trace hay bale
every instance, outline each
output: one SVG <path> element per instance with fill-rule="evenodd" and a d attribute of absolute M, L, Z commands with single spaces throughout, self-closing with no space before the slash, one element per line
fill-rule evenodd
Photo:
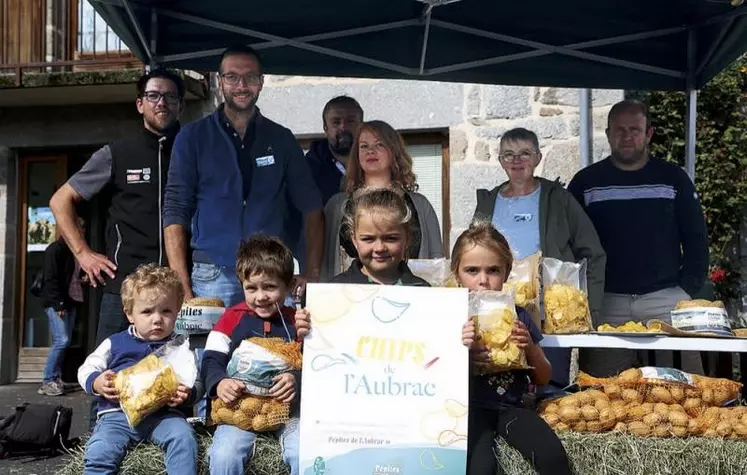
<path fill-rule="evenodd" d="M 743 475 L 747 473 L 747 441 L 699 438 L 675 439 L 644 438 L 618 433 L 594 434 L 565 433 L 559 435 L 567 451 L 576 475 L 666 475 L 677 474 L 700 475 Z M 258 437 L 255 452 L 246 473 L 253 475 L 285 475 L 289 473 L 282 460 L 279 444 L 274 439 Z M 130 475 L 166 474 L 161 449 L 149 444 L 140 444 L 129 452 L 122 465 L 121 472 Z M 535 475 L 536 473 L 517 451 L 499 441 L 499 458 L 506 475 Z M 59 473 L 63 475 L 78 475 L 83 473 L 83 445 L 73 453 L 67 464 Z M 197 429 L 200 444 L 199 463 L 199 475 L 208 475 L 206 452 L 212 438 L 206 431 Z"/>
<path fill-rule="evenodd" d="M 130 475 L 157 475 L 166 474 L 163 452 L 159 447 L 148 443 L 142 443 L 130 449 L 120 468 L 120 473 Z M 246 471 L 247 475 L 288 475 L 289 471 L 282 459 L 279 443 L 274 439 L 261 436 L 257 439 L 253 456 Z M 196 427 L 199 444 L 198 465 L 198 475 L 209 475 L 209 468 L 207 458 L 207 450 L 212 441 L 212 437 L 204 429 Z M 63 468 L 59 471 L 57 475 L 79 475 L 83 473 L 83 460 L 86 441 L 82 441 L 81 445 L 72 452 Z"/>
<path fill-rule="evenodd" d="M 661 475 L 677 474 L 700 475 L 742 475 L 747 473 L 747 441 L 738 440 L 711 439 L 696 437 L 681 439 L 644 438 L 618 433 L 588 434 L 568 432 L 559 435 L 573 466 L 573 474 L 580 475 Z M 506 475 L 528 475 L 536 473 L 520 455 L 501 441 L 499 446 L 500 460 Z"/>

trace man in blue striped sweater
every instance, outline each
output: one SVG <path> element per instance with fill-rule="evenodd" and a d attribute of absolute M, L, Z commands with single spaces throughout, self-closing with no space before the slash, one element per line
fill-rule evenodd
<path fill-rule="evenodd" d="M 708 241 L 705 221 L 694 185 L 686 173 L 675 164 L 649 156 L 649 146 L 653 131 L 646 105 L 634 100 L 625 100 L 613 106 L 609 113 L 607 135 L 611 149 L 611 156 L 578 172 L 568 187 L 592 220 L 607 255 L 605 290 L 601 321 L 594 322 L 595 326 L 604 323 L 618 325 L 628 321 L 644 321 L 654 318 L 670 321 L 669 313 L 678 301 L 691 299 L 705 284 L 709 262 Z M 582 368 L 597 376 L 609 376 L 627 368 L 645 363 L 645 355 L 629 350 L 600 349 L 582 352 Z M 702 363 L 698 352 L 685 352 L 682 356 L 682 369 L 702 374 Z M 656 365 L 672 366 L 672 352 L 656 352 Z"/>

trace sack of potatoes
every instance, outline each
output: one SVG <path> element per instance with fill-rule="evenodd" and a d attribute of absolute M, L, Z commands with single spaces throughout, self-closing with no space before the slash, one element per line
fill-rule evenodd
<path fill-rule="evenodd" d="M 617 420 L 615 411 L 609 398 L 601 390 L 591 389 L 549 401 L 542 405 L 540 409 L 540 415 L 551 428 L 559 432 L 570 430 L 581 432 L 591 432 L 596 433 L 610 430 L 614 427 Z"/>
<path fill-rule="evenodd" d="M 738 406 L 725 408 L 713 407 L 708 408 L 695 420 L 697 428 L 697 435 L 712 438 L 730 438 L 734 439 L 738 438 L 747 439 L 747 406 Z"/>
<path fill-rule="evenodd" d="M 255 432 L 263 432 L 276 430 L 289 421 L 290 404 L 278 402 L 271 398 L 251 395 L 245 395 L 230 405 L 225 404 L 221 399 L 217 398 L 212 401 L 210 418 L 213 424 L 226 424 L 235 426 L 243 430 L 249 430 Z"/>
<path fill-rule="evenodd" d="M 670 404 L 645 402 L 641 404 L 631 404 L 626 407 L 626 415 L 615 425 L 615 430 L 642 436 L 667 437 L 684 437 L 697 434 L 697 424 L 685 411 L 681 404 Z"/>

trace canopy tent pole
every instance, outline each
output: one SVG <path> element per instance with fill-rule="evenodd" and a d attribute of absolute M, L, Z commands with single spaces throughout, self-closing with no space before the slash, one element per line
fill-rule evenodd
<path fill-rule="evenodd" d="M 133 12 L 132 8 L 130 4 L 130 0 L 121 0 L 122 4 L 135 31 L 137 37 L 148 58 L 148 66 L 152 66 L 154 63 L 154 58 L 151 52 L 142 30 Z"/>
<path fill-rule="evenodd" d="M 579 89 L 579 104 L 580 126 L 579 136 L 580 138 L 580 165 L 582 169 L 592 164 L 593 160 L 592 129 L 592 90 L 587 88 Z"/>
<path fill-rule="evenodd" d="M 150 60 L 151 68 L 154 68 L 158 66 L 158 60 L 156 54 L 157 50 L 157 46 L 158 24 L 157 12 L 155 8 L 151 8 L 150 40 Z"/>
<path fill-rule="evenodd" d="M 686 132 L 685 163 L 685 170 L 693 182 L 695 181 L 696 139 L 697 103 L 697 91 L 694 84 L 695 78 L 695 74 L 697 66 L 695 62 L 696 58 L 696 33 L 694 29 L 690 29 L 688 33 L 687 54 L 688 52 L 688 72 L 686 85 L 687 89 L 687 109 L 686 113 L 687 117 Z"/>
<path fill-rule="evenodd" d="M 686 143 L 685 164 L 686 172 L 694 182 L 695 176 L 696 128 L 697 110 L 697 91 L 694 89 L 688 89 L 687 94 L 687 124 Z"/>

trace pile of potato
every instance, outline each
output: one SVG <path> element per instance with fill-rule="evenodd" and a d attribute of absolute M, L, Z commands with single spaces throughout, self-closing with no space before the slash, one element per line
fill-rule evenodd
<path fill-rule="evenodd" d="M 697 435 L 713 438 L 720 437 L 727 438 L 747 438 L 747 406 L 739 406 L 726 408 L 720 407 L 711 407 L 707 409 L 696 419 L 697 431 Z"/>
<path fill-rule="evenodd" d="M 541 416 L 555 431 L 601 432 L 612 430 L 643 436 L 670 437 L 704 436 L 711 437 L 747 438 L 747 407 L 736 407 L 730 408 L 716 407 L 736 398 L 741 388 L 740 384 L 730 380 L 693 376 L 694 386 L 672 382 L 666 383 L 640 382 L 640 370 L 629 370 L 597 386 L 601 389 L 590 389 L 545 403 L 540 411 Z"/>
<path fill-rule="evenodd" d="M 684 437 L 698 433 L 698 427 L 696 421 L 688 415 L 681 404 L 672 404 L 643 402 L 645 403 L 628 405 L 626 409 L 625 417 L 616 424 L 615 430 L 631 433 L 639 436 L 674 437 Z"/>
<path fill-rule="evenodd" d="M 590 389 L 549 402 L 541 410 L 541 417 L 555 430 L 560 432 L 570 430 L 581 432 L 601 432 L 611 430 L 617 421 L 615 409 L 609 397 L 599 390 Z"/>
<path fill-rule="evenodd" d="M 214 399 L 211 404 L 211 419 L 214 424 L 226 424 L 235 426 L 243 430 L 249 430 L 259 432 L 275 430 L 283 424 L 287 423 L 289 419 L 290 407 L 288 403 L 278 402 L 271 398 L 247 395 L 237 400 L 234 404 L 228 405 L 218 398 Z"/>

